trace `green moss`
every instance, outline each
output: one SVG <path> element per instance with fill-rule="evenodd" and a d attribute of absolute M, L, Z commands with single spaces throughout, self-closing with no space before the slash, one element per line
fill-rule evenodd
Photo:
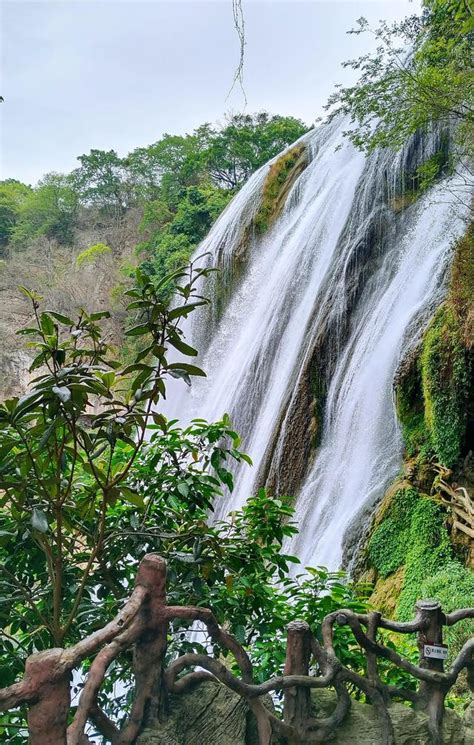
<path fill-rule="evenodd" d="M 254 225 L 256 232 L 261 234 L 266 232 L 282 211 L 286 197 L 297 176 L 306 166 L 307 162 L 305 156 L 305 145 L 300 143 L 289 150 L 274 162 L 270 168 L 264 184 L 261 204 L 254 220 Z"/>
<path fill-rule="evenodd" d="M 449 612 L 464 607 L 474 607 L 474 573 L 456 561 L 449 561 L 422 582 L 420 589 L 420 596 L 427 598 L 433 598 L 439 601 L 444 611 Z M 444 640 L 448 644 L 449 654 L 448 664 L 458 653 L 466 641 L 474 635 L 474 619 L 460 622 L 452 627 L 447 627 L 444 632 Z"/>
<path fill-rule="evenodd" d="M 385 577 L 398 569 L 405 561 L 407 549 L 411 528 L 412 517 L 420 496 L 415 488 L 404 488 L 395 492 L 390 505 L 386 510 L 385 516 L 373 533 L 368 544 L 368 555 L 370 562 L 380 576 Z"/>
<path fill-rule="evenodd" d="M 421 587 L 423 582 L 431 577 L 452 559 L 452 550 L 445 522 L 445 514 L 441 506 L 429 498 L 421 497 L 417 502 L 412 513 L 410 528 L 405 535 L 405 575 L 403 587 L 397 605 L 396 614 L 399 618 L 408 620 L 412 618 L 416 601 L 422 597 Z"/>
<path fill-rule="evenodd" d="M 424 404 L 424 417 L 434 452 L 441 463 L 448 467 L 453 466 L 459 458 L 467 423 L 467 404 L 470 376 L 467 356 L 462 341 L 459 320 L 452 306 L 446 303 L 438 309 L 425 335 L 421 357 L 421 373 Z"/>
<path fill-rule="evenodd" d="M 419 360 L 415 358 L 406 372 L 396 386 L 395 392 L 397 416 L 401 426 L 406 455 L 411 458 L 421 453 L 426 455 L 429 444 L 429 434 L 425 425 L 424 405 Z"/>
<path fill-rule="evenodd" d="M 374 531 L 368 545 L 368 556 L 379 577 L 376 586 L 376 593 L 371 600 L 385 598 L 384 602 L 387 606 L 387 588 L 397 587 L 396 598 L 390 598 L 397 617 L 405 621 L 412 618 L 416 601 L 424 597 L 438 597 L 446 612 L 474 601 L 474 575 L 453 558 L 453 553 L 445 520 L 445 512 L 440 504 L 421 494 L 414 488 L 402 488 L 395 492 L 380 522 Z"/>
<path fill-rule="evenodd" d="M 423 338 L 421 352 L 407 365 L 396 386 L 396 404 L 407 456 L 420 456 L 427 461 L 432 453 L 440 463 L 449 468 L 453 467 L 462 454 L 471 412 L 469 402 L 472 398 L 472 350 L 474 346 L 474 224 L 470 224 L 464 236 L 455 244 L 450 284 L 446 302 L 438 308 Z"/>

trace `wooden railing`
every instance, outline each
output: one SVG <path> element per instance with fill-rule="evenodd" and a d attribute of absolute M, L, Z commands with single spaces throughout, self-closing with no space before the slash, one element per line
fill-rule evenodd
<path fill-rule="evenodd" d="M 460 531 L 466 535 L 471 539 L 474 539 L 474 503 L 466 489 L 463 487 L 454 488 L 449 484 L 441 479 L 438 482 L 438 487 L 440 491 L 440 499 L 443 504 L 451 510 L 453 518 L 453 527 L 454 531 Z"/>
<path fill-rule="evenodd" d="M 219 625 L 210 610 L 197 607 L 168 606 L 166 602 L 166 562 L 156 554 L 148 554 L 139 565 L 134 592 L 121 611 L 111 623 L 70 648 L 49 650 L 32 655 L 26 661 L 24 680 L 0 691 L 0 710 L 4 711 L 22 705 L 28 705 L 28 726 L 31 745 L 86 745 L 90 739 L 84 734 L 88 720 L 114 745 L 132 744 L 146 722 L 161 718 L 168 692 L 180 693 L 211 674 L 247 701 L 256 718 L 260 745 L 269 745 L 274 731 L 292 743 L 322 743 L 333 734 L 349 712 L 351 702 L 348 686 L 358 688 L 375 707 L 383 733 L 381 745 L 394 745 L 395 738 L 389 711 L 391 699 L 406 700 L 428 713 L 432 743 L 442 744 L 442 725 L 445 697 L 463 669 L 467 671 L 469 685 L 474 691 L 474 637 L 465 644 L 449 670 L 445 672 L 443 660 L 430 657 L 429 652 L 441 653 L 443 627 L 474 616 L 474 607 L 445 615 L 437 602 L 428 600 L 418 601 L 415 620 L 402 624 L 385 618 L 378 612 L 362 614 L 343 609 L 325 617 L 321 630 L 321 642 L 316 639 L 307 623 L 295 620 L 287 628 L 286 662 L 283 675 L 258 684 L 253 681 L 252 663 L 247 653 L 234 637 Z M 134 651 L 135 692 L 128 720 L 120 731 L 98 707 L 97 696 L 109 666 L 118 655 L 133 645 Z M 219 659 L 203 654 L 184 654 L 164 668 L 168 626 L 174 620 L 191 623 L 199 621 L 205 625 L 211 641 L 232 654 L 240 670 L 240 678 L 233 674 Z M 334 628 L 338 625 L 348 625 L 366 657 L 366 675 L 359 674 L 342 664 L 334 650 Z M 416 665 L 376 639 L 380 629 L 403 634 L 417 634 L 421 660 Z M 416 691 L 384 684 L 377 669 L 380 657 L 413 676 L 419 683 Z M 337 700 L 333 713 L 323 718 L 312 717 L 310 689 L 335 688 Z M 83 660 L 93 656 L 93 661 L 69 727 L 71 675 Z M 264 706 L 261 697 L 276 691 L 284 692 L 283 718 L 279 717 Z"/>

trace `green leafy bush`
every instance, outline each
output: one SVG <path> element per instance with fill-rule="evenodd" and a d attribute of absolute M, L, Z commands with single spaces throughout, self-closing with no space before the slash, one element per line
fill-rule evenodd
<path fill-rule="evenodd" d="M 444 587 L 443 603 L 449 611 L 460 601 L 455 583 L 457 577 L 464 577 L 469 586 L 466 569 L 453 558 L 453 551 L 445 522 L 446 517 L 442 506 L 431 498 L 421 495 L 414 487 L 397 490 L 383 518 L 372 534 L 368 547 L 368 557 L 371 564 L 382 578 L 386 578 L 401 566 L 405 567 L 403 583 L 396 607 L 396 616 L 404 620 L 412 619 L 416 601 L 426 593 L 427 583 L 436 576 L 441 588 L 442 579 L 451 576 L 451 588 L 448 581 Z"/>
<path fill-rule="evenodd" d="M 21 205 L 31 192 L 31 187 L 13 179 L 8 179 L 0 182 L 0 247 L 9 241 L 18 219 L 21 209 Z"/>
<path fill-rule="evenodd" d="M 23 247 L 36 238 L 43 235 L 68 246 L 73 242 L 75 222 L 79 203 L 78 196 L 69 177 L 56 173 L 51 173 L 44 176 L 35 189 L 30 191 L 21 202 L 16 222 L 11 234 L 11 239 L 15 245 Z"/>

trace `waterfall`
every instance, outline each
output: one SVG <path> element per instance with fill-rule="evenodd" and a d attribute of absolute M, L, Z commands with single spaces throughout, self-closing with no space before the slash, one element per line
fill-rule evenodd
<path fill-rule="evenodd" d="M 453 209 L 456 199 L 446 179 L 410 205 L 402 202 L 406 174 L 440 148 L 440 133 L 412 139 L 400 153 L 378 152 L 366 158 L 343 137 L 346 121 L 334 121 L 308 133 L 300 141 L 306 149 L 307 166 L 291 186 L 283 212 L 263 237 L 251 230 L 272 161 L 257 172 L 232 201 L 198 250 L 222 270 L 206 289 L 215 296 L 231 286 L 219 316 L 204 314 L 186 329 L 201 352 L 200 363 L 208 375 L 186 391 L 172 384 L 165 414 L 185 421 L 197 416 L 215 420 L 227 411 L 255 465 L 238 467 L 233 494 L 226 495 L 217 507 L 218 518 L 241 506 L 257 487 L 266 483 L 279 493 L 289 490 L 294 497 L 299 533 L 286 548 L 306 565 L 325 565 L 333 569 L 341 565 L 344 539 L 357 517 L 371 510 L 401 466 L 401 439 L 395 414 L 392 389 L 395 372 L 405 350 L 418 338 L 430 308 L 442 297 L 453 240 L 463 232 L 463 214 Z"/>

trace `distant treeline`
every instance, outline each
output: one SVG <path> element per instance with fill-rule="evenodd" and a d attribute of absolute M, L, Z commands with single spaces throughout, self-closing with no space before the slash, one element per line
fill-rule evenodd
<path fill-rule="evenodd" d="M 135 149 L 124 158 L 119 157 L 115 150 L 91 150 L 89 154 L 78 156 L 79 166 L 69 174 L 47 173 L 34 188 L 11 178 L 0 183 L 0 250 L 4 253 L 10 248 L 25 248 L 39 236 L 45 236 L 64 245 L 72 245 L 79 217 L 87 209 L 106 220 L 121 220 L 131 208 L 141 208 L 143 212 L 142 226 L 143 240 L 139 246 L 147 272 L 160 276 L 188 258 L 232 196 L 256 169 L 298 138 L 308 129 L 301 120 L 261 112 L 256 114 L 241 114 L 229 116 L 223 126 L 204 124 L 185 136 L 166 134 L 152 145 Z"/>

